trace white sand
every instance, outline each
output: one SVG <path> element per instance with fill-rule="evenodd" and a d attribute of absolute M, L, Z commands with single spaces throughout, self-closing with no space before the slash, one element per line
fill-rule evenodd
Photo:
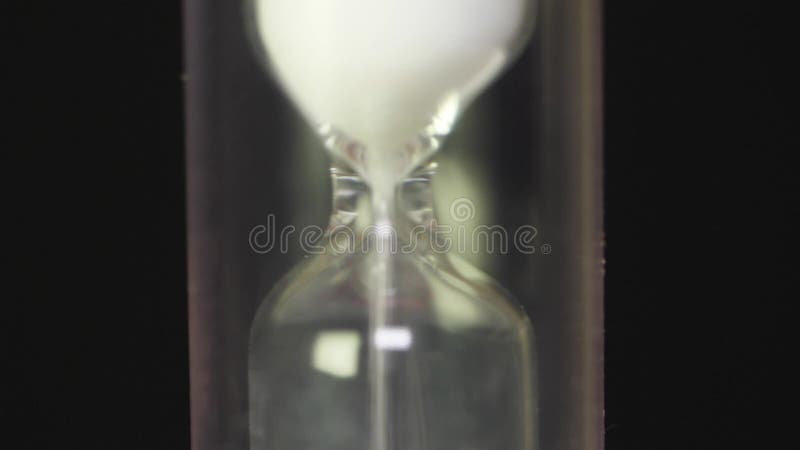
<path fill-rule="evenodd" d="M 256 0 L 257 27 L 277 77 L 308 119 L 317 124 L 328 124 L 363 143 L 370 155 L 377 155 L 400 147 L 434 121 L 440 134 L 446 134 L 463 107 L 491 81 L 504 66 L 508 58 L 508 51 L 524 25 L 527 0 Z"/>

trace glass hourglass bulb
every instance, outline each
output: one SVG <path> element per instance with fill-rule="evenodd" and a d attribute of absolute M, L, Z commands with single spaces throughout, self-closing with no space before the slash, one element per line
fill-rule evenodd
<path fill-rule="evenodd" d="M 447 134 L 466 105 L 497 76 L 526 41 L 532 24 L 533 0 L 255 0 L 255 26 L 275 76 L 304 114 L 324 136 L 329 149 L 348 160 L 357 172 L 370 178 L 397 182 L 438 148 L 438 140 Z"/>
<path fill-rule="evenodd" d="M 252 323 L 249 356 L 250 450 L 535 450 L 536 412 L 531 328 L 527 317 L 508 293 L 480 272 L 443 253 L 431 231 L 436 225 L 430 184 L 437 165 L 428 162 L 467 104 L 494 79 L 524 45 L 532 24 L 533 0 L 252 0 L 252 19 L 274 76 L 322 137 L 332 156 L 333 212 L 325 241 L 325 251 L 296 268 L 268 295 Z"/>

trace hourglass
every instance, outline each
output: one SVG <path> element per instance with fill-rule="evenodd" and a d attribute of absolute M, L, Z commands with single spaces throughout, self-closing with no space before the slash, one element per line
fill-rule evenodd
<path fill-rule="evenodd" d="M 435 232 L 437 224 L 432 197 L 432 182 L 437 166 L 431 159 L 466 106 L 509 64 L 525 43 L 532 26 L 533 0 L 253 0 L 251 11 L 259 41 L 276 79 L 321 137 L 332 158 L 333 210 L 321 254 L 313 256 L 286 276 L 266 298 L 252 323 L 249 353 L 249 425 L 251 450 L 532 450 L 537 447 L 535 375 L 530 321 L 509 294 L 485 275 L 443 251 Z"/>

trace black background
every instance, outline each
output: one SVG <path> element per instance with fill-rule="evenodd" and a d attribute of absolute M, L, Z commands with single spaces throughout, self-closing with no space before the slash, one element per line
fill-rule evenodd
<path fill-rule="evenodd" d="M 793 415 L 780 407 L 792 405 L 787 364 L 795 357 L 791 309 L 797 298 L 794 231 L 789 221 L 796 209 L 797 176 L 789 158 L 798 147 L 791 107 L 789 63 L 795 58 L 787 13 L 762 3 L 608 1 L 605 8 L 606 196 L 607 262 L 606 356 L 607 448 L 612 449 L 788 449 Z M 79 3 L 71 2 L 26 2 L 3 6 L 3 109 L 7 112 L 2 129 L 4 258 L 3 335 L 1 422 L 13 449 L 189 449 L 188 340 L 186 316 L 181 5 L 175 1 Z"/>

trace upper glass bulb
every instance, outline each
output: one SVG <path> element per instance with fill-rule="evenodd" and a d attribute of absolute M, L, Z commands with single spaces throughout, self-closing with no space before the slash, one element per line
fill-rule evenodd
<path fill-rule="evenodd" d="M 533 0 L 254 0 L 257 33 L 274 74 L 303 113 L 322 133 L 329 149 L 369 180 L 375 178 L 400 180 L 438 148 L 440 138 L 446 135 L 465 106 L 497 76 L 527 40 L 533 19 Z"/>

